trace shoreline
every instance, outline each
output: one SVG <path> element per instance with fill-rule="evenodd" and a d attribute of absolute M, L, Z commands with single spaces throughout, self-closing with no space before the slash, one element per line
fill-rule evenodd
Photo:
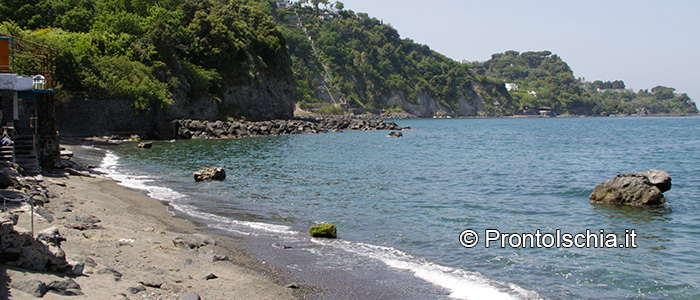
<path fill-rule="evenodd" d="M 350 251 L 339 249 L 334 241 L 316 240 L 309 238 L 302 228 L 283 233 L 263 234 L 236 234 L 209 222 L 205 218 L 182 211 L 167 201 L 151 198 L 163 204 L 173 216 L 201 226 L 197 230 L 208 235 L 216 236 L 218 240 L 231 240 L 235 242 L 224 247 L 232 247 L 235 252 L 247 254 L 246 258 L 251 262 L 245 266 L 264 273 L 271 271 L 284 281 L 272 281 L 286 287 L 292 283 L 300 289 L 293 289 L 293 296 L 299 299 L 357 299 L 359 294 L 361 299 L 408 299 L 420 294 L 425 299 L 448 299 L 451 292 L 441 284 L 415 274 L 416 269 L 395 268 L 390 266 L 384 261 L 355 254 Z M 338 255 L 345 258 L 349 255 L 354 257 L 345 265 L 338 265 Z M 130 188 L 127 184 L 124 188 L 144 194 L 141 188 Z M 80 146 L 80 140 L 74 138 L 73 142 L 84 151 L 91 151 Z M 352 241 L 339 239 L 339 243 L 357 243 Z M 108 142 L 97 141 L 101 145 L 116 145 Z M 91 144 L 95 141 L 84 140 Z M 94 161 L 92 165 L 100 165 Z M 81 151 L 75 148 L 77 154 Z M 131 142 L 135 148 L 135 142 Z M 257 269 L 262 266 L 262 270 Z"/>
<path fill-rule="evenodd" d="M 75 299 L 183 299 L 197 295 L 194 299 L 228 299 L 232 298 L 265 299 L 309 299 L 315 292 L 315 288 L 307 285 L 297 285 L 287 272 L 258 259 L 241 245 L 242 240 L 205 231 L 197 224 L 172 212 L 164 202 L 148 196 L 141 191 L 119 185 L 117 181 L 101 176 L 88 177 L 69 175 L 62 172 L 45 173 L 41 184 L 52 197 L 44 206 L 44 217 L 35 214 L 35 232 L 54 226 L 66 240 L 60 244 L 66 260 L 72 264 L 84 263 L 83 275 L 75 276 L 33 271 L 1 264 L 0 281 L 7 281 L 7 289 L 0 289 L 0 297 L 5 296 L 10 299 L 36 299 L 32 295 L 16 288 L 13 283 L 36 279 L 46 283 L 71 277 L 82 289 L 83 296 L 76 296 Z M 215 243 L 192 248 L 174 243 L 178 239 L 191 240 L 192 236 L 206 236 Z M 84 230 L 71 228 L 70 221 L 83 217 L 100 220 Z M 61 144 L 74 153 L 77 161 L 81 162 L 82 147 L 75 139 Z M 27 225 L 30 219 L 25 211 L 15 227 L 17 231 L 30 232 Z M 42 299 L 64 299 L 61 295 L 49 291 Z M 214 274 L 216 278 L 205 279 L 208 274 Z M 296 288 L 288 288 L 293 283 Z"/>
<path fill-rule="evenodd" d="M 154 201 L 158 201 L 173 218 L 180 219 L 195 226 L 195 230 L 203 234 L 214 236 L 217 242 L 222 241 L 222 247 L 227 248 L 228 252 L 220 252 L 229 256 L 234 265 L 240 260 L 244 262 L 243 266 L 249 269 L 255 274 L 262 274 L 267 276 L 273 284 L 287 288 L 295 299 L 357 299 L 358 295 L 363 295 L 358 299 L 408 299 L 419 293 L 424 299 L 447 299 L 450 293 L 443 287 L 417 276 L 411 271 L 392 268 L 377 260 L 359 257 L 362 261 L 355 260 L 350 265 L 343 267 L 337 266 L 336 255 L 346 256 L 351 254 L 332 246 L 326 245 L 324 241 L 316 241 L 306 237 L 305 231 L 282 234 L 264 235 L 232 234 L 217 226 L 213 226 L 204 218 L 181 211 L 169 201 L 149 197 L 142 189 L 119 185 L 116 179 L 105 179 L 111 181 L 120 188 L 136 192 Z M 108 147 L 96 151 L 101 152 L 116 144 L 100 140 L 84 139 L 68 139 L 73 146 L 66 148 L 80 157 L 81 151 L 90 151 L 81 145 L 100 145 Z M 86 165 L 101 165 L 96 161 L 88 161 Z M 332 253 L 329 255 L 319 255 L 319 253 Z M 267 299 L 257 296 L 253 299 Z M 287 299 L 281 296 L 274 299 Z M 290 284 L 296 287 L 289 289 Z M 86 163 L 78 158 L 81 163 Z"/>

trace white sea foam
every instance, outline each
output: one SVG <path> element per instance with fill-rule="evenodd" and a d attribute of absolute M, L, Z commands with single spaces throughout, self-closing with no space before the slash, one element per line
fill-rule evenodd
<path fill-rule="evenodd" d="M 187 204 L 177 203 L 170 203 L 176 210 L 181 211 L 191 216 L 215 222 L 210 227 L 221 229 L 237 233 L 243 232 L 247 232 L 247 235 L 258 235 L 259 233 L 268 234 L 272 233 L 276 234 L 291 235 L 297 235 L 300 233 L 293 230 L 288 226 L 265 223 L 261 222 L 245 221 L 236 220 L 201 211 L 195 207 Z M 258 233 L 250 232 L 251 229 L 258 231 Z"/>
<path fill-rule="evenodd" d="M 354 242 L 342 240 L 331 241 L 312 239 L 312 242 L 334 247 L 366 257 L 378 260 L 392 268 L 409 271 L 415 276 L 437 286 L 447 289 L 450 293 L 450 298 L 461 299 L 485 299 L 489 300 L 532 299 L 537 299 L 541 298 L 537 293 L 526 290 L 514 284 L 501 283 L 486 277 L 479 273 L 440 265 L 408 254 L 395 248 L 373 245 L 360 242 Z"/>
<path fill-rule="evenodd" d="M 130 174 L 121 169 L 118 163 L 120 158 L 110 150 L 105 150 L 105 155 L 100 165 L 96 170 L 105 174 L 105 176 L 116 181 L 121 185 L 129 188 L 146 191 L 148 196 L 158 200 L 169 201 L 185 198 L 185 195 L 168 188 L 151 184 L 155 182 L 147 176 L 134 174 Z"/>

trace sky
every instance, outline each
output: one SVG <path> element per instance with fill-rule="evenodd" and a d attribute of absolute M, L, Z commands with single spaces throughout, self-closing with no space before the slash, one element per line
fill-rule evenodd
<path fill-rule="evenodd" d="M 519 52 L 549 50 L 558 55 L 571 67 L 576 77 L 582 77 L 588 81 L 601 80 L 606 81 L 623 80 L 627 87 L 635 90 L 652 88 L 658 85 L 673 87 L 680 93 L 686 93 L 699 105 L 700 95 L 700 1 L 678 0 L 655 1 L 639 0 L 596 0 L 582 1 L 560 0 L 503 1 L 439 0 L 426 1 L 410 0 L 341 0 L 347 9 L 357 12 L 364 12 L 393 26 L 403 38 L 411 38 L 417 43 L 429 45 L 432 49 L 456 60 L 483 61 L 490 59 L 491 54 L 514 50 Z"/>

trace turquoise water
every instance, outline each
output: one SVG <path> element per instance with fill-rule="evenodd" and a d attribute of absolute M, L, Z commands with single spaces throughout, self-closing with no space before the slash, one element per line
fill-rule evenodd
<path fill-rule="evenodd" d="M 287 243 L 310 244 L 333 251 L 316 251 L 310 246 L 309 255 L 342 257 L 349 265 L 378 260 L 389 268 L 403 271 L 445 290 L 451 298 L 525 299 L 530 298 L 569 299 L 628 298 L 651 299 L 700 299 L 700 202 L 700 117 L 683 118 L 580 118 L 395 120 L 399 125 L 413 127 L 400 138 L 386 138 L 387 131 L 336 133 L 222 140 L 159 142 L 151 150 L 137 149 L 131 142 L 109 149 L 101 168 L 128 186 L 148 190 L 153 197 L 170 201 L 174 208 L 233 235 L 283 237 Z M 664 194 L 669 204 L 663 208 L 641 208 L 592 205 L 587 198 L 597 184 L 620 173 L 643 171 L 653 168 L 667 171 L 673 179 L 673 188 Z M 484 230 L 495 229 L 503 233 L 554 233 L 557 229 L 570 234 L 601 230 L 622 237 L 626 230 L 635 230 L 637 248 L 516 248 L 484 245 Z M 309 240 L 305 231 L 315 222 L 330 222 L 339 227 L 339 241 Z M 229 175 L 224 182 L 194 183 L 190 173 L 206 166 L 223 166 Z M 470 249 L 460 245 L 459 234 L 467 228 L 481 234 L 481 243 Z"/>

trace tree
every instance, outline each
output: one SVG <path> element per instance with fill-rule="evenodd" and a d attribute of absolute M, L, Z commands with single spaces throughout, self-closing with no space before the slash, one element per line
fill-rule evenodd
<path fill-rule="evenodd" d="M 337 1 L 336 0 L 335 5 L 336 10 L 341 11 L 344 9 L 344 3 L 339 1 Z"/>

